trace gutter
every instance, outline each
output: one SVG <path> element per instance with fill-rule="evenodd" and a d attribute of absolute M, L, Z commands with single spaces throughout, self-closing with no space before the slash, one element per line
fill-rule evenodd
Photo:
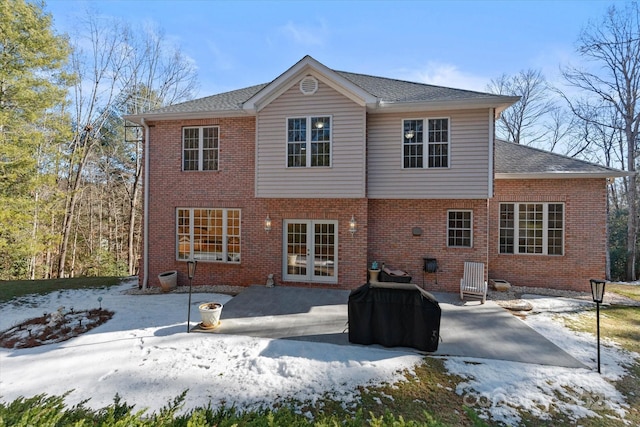
<path fill-rule="evenodd" d="M 142 289 L 147 290 L 148 286 L 149 256 L 148 255 L 148 231 L 149 195 L 149 139 L 150 131 L 149 127 L 146 123 L 144 117 L 140 117 L 140 124 L 145 128 L 144 151 L 144 185 L 143 208 L 143 274 Z"/>
<path fill-rule="evenodd" d="M 635 175 L 634 172 L 611 170 L 610 171 L 590 172 L 564 172 L 560 171 L 556 172 L 547 172 L 509 173 L 495 173 L 495 179 L 574 179 L 601 179 L 599 178 L 611 179 Z"/>

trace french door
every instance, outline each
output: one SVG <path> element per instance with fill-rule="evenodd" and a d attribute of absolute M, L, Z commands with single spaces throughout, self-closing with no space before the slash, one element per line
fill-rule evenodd
<path fill-rule="evenodd" d="M 337 238 L 338 222 L 330 220 L 284 220 L 283 251 L 283 280 L 288 281 L 316 282 L 329 283 L 337 283 L 337 251 L 338 245 Z"/>

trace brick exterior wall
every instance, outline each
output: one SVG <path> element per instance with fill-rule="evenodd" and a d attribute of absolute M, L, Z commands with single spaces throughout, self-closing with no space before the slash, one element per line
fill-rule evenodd
<path fill-rule="evenodd" d="M 211 284 L 243 286 L 266 283 L 267 274 L 273 274 L 277 284 L 282 284 L 282 271 L 283 219 L 329 219 L 338 221 L 338 284 L 315 284 L 287 282 L 289 286 L 321 286 L 351 289 L 366 281 L 366 227 L 367 199 L 259 199 L 254 197 L 255 161 L 255 119 L 250 117 L 161 122 L 150 123 L 150 161 L 149 228 L 149 286 L 159 286 L 158 273 L 169 270 L 179 270 L 178 285 L 188 285 L 186 261 L 176 261 L 176 208 L 241 208 L 241 264 L 199 261 L 193 285 Z M 219 170 L 199 172 L 182 170 L 182 126 L 220 125 Z M 348 230 L 351 214 L 358 220 L 358 231 L 352 236 Z M 268 214 L 272 221 L 272 230 L 268 233 L 264 231 L 264 220 Z"/>
<path fill-rule="evenodd" d="M 368 262 L 377 261 L 380 265 L 383 261 L 389 268 L 405 270 L 412 276 L 412 282 L 424 286 L 426 290 L 458 292 L 463 271 L 464 261 L 474 261 L 487 263 L 487 241 L 486 224 L 487 200 L 369 200 L 369 239 Z M 447 227 L 449 209 L 464 210 L 471 210 L 473 221 L 473 243 L 472 248 L 448 247 Z M 436 258 L 439 270 L 435 273 L 423 273 L 423 257 Z M 414 235 L 413 230 L 416 226 L 422 230 L 422 235 Z"/>
<path fill-rule="evenodd" d="M 507 280 L 514 285 L 585 291 L 590 291 L 589 278 L 605 279 L 606 269 L 606 202 L 607 192 L 605 179 L 548 179 L 544 180 L 495 180 L 495 196 L 490 203 L 490 216 L 489 277 Z M 562 202 L 565 206 L 564 256 L 523 255 L 499 254 L 498 240 L 499 230 L 499 206 L 500 202 Z"/>
<path fill-rule="evenodd" d="M 487 277 L 505 279 L 516 285 L 546 287 L 587 291 L 589 277 L 604 278 L 606 246 L 606 186 L 605 179 L 495 180 L 495 198 L 489 200 L 395 200 L 363 199 L 261 199 L 255 197 L 255 117 L 199 119 L 150 123 L 150 166 L 149 221 L 149 286 L 159 286 L 158 273 L 169 270 L 179 270 L 179 285 L 188 285 L 186 261 L 176 261 L 176 207 L 241 208 L 241 263 L 199 262 L 194 285 L 211 284 L 245 286 L 265 283 L 268 274 L 273 274 L 278 285 L 305 286 L 352 289 L 366 282 L 368 268 L 374 260 L 393 268 L 406 270 L 412 275 L 413 281 L 429 290 L 458 292 L 464 261 L 479 261 L 488 265 Z M 499 202 L 561 202 L 565 204 L 564 256 L 498 255 Z M 283 219 L 325 219 L 338 221 L 338 284 L 283 282 Z M 219 171 L 182 172 L 182 126 L 220 125 Z M 447 213 L 449 209 L 473 210 L 473 248 L 447 247 Z M 437 258 L 438 273 L 423 273 L 423 257 Z M 351 214 L 357 219 L 357 230 L 353 237 L 348 230 Z M 264 232 L 264 220 L 268 213 L 272 221 L 272 231 Z M 421 229 L 420 235 L 414 235 L 413 228 Z"/>

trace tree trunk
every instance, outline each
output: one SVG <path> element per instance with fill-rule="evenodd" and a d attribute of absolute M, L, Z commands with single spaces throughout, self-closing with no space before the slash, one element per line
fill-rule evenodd
<path fill-rule="evenodd" d="M 68 249 L 69 239 L 71 232 L 73 221 L 75 217 L 75 211 L 78 200 L 80 185 L 82 178 L 82 174 L 92 148 L 89 141 L 89 137 L 87 135 L 84 142 L 84 151 L 81 159 L 77 166 L 74 180 L 70 187 L 70 195 L 67 195 L 68 201 L 63 222 L 62 235 L 58 265 L 58 277 L 64 278 L 66 273 L 65 266 Z"/>
<path fill-rule="evenodd" d="M 637 187 L 635 174 L 629 177 L 629 182 L 627 194 L 628 211 L 627 232 L 627 280 L 632 281 L 636 281 L 636 271 L 637 249 L 636 241 L 637 239 Z M 627 155 L 628 171 L 635 172 L 635 135 L 627 128 L 627 143 L 628 151 Z"/>

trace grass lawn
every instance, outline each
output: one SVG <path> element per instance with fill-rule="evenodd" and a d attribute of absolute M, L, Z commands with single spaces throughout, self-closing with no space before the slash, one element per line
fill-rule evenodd
<path fill-rule="evenodd" d="M 57 290 L 70 289 L 98 288 L 111 286 L 119 284 L 123 278 L 117 277 L 81 277 L 79 278 L 49 279 L 45 280 L 19 281 L 0 281 L 0 303 L 7 302 L 13 298 L 33 294 L 46 294 Z"/>
<path fill-rule="evenodd" d="M 640 302 L 640 285 L 632 286 L 634 285 L 611 284 L 607 284 L 605 288 L 605 292 L 611 292 L 619 294 L 635 300 Z"/>
<path fill-rule="evenodd" d="M 608 305 L 601 305 L 600 310 L 600 334 L 602 339 L 613 341 L 625 349 L 640 354 L 640 307 Z M 616 383 L 616 388 L 625 395 L 631 408 L 630 414 L 627 418 L 636 424 L 640 426 L 640 392 L 640 359 L 634 363 L 630 362 L 631 367 L 630 374 Z M 595 308 L 564 322 L 569 328 L 579 331 L 597 334 L 596 327 L 596 312 Z M 613 292 L 640 302 L 640 286 L 613 284 L 607 284 L 605 289 L 606 293 Z"/>

